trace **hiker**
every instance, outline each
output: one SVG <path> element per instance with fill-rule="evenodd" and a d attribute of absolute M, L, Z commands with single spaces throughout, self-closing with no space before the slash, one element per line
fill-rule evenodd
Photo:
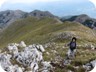
<path fill-rule="evenodd" d="M 76 39 L 77 41 L 76 37 L 73 37 L 71 41 L 68 45 L 70 47 L 68 51 L 68 58 L 72 57 L 73 59 L 75 57 L 76 47 Z"/>

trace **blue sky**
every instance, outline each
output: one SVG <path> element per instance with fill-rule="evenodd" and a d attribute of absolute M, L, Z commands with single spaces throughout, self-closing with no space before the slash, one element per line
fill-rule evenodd
<path fill-rule="evenodd" d="M 19 10 L 17 9 L 25 11 L 30 12 L 36 9 L 45 11 L 49 11 L 55 15 L 59 16 L 63 16 L 76 15 L 83 14 L 87 14 L 92 17 L 95 17 L 96 19 L 96 9 L 94 4 L 88 0 L 15 0 L 17 1 L 13 0 L 2 0 L 3 2 L 1 5 L 0 9 L 1 11 L 8 10 Z"/>

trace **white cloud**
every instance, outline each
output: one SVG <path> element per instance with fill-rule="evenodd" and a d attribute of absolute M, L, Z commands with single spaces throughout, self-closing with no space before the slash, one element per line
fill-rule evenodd
<path fill-rule="evenodd" d="M 11 3 L 30 3 L 43 2 L 51 2 L 60 1 L 64 1 L 62 0 L 9 0 L 6 2 Z"/>
<path fill-rule="evenodd" d="M 0 7 L 1 7 L 3 3 L 7 1 L 8 0 L 0 0 Z"/>
<path fill-rule="evenodd" d="M 11 2 L 11 4 L 20 3 L 28 4 L 32 3 L 43 2 L 50 2 L 63 1 L 67 1 L 65 0 L 0 0 L 0 8 L 5 2 L 10 4 Z"/>
<path fill-rule="evenodd" d="M 11 4 L 19 3 L 30 4 L 40 2 L 51 2 L 62 1 L 66 1 L 64 0 L 0 0 L 0 8 L 5 2 Z"/>
<path fill-rule="evenodd" d="M 86 0 L 0 0 L 0 3 L 1 1 L 3 5 L 4 2 L 11 3 L 30 3 L 43 2 L 52 2 L 61 1 L 69 3 L 73 3 L 85 1 Z"/>
<path fill-rule="evenodd" d="M 95 6 L 96 8 L 96 0 L 88 0 L 91 1 Z"/>
<path fill-rule="evenodd" d="M 86 1 L 87 0 L 0 0 L 0 8 L 5 2 L 9 4 L 11 4 L 9 3 L 14 4 L 18 3 L 29 4 L 42 2 L 57 2 L 61 1 L 65 3 L 69 3 L 67 4 L 72 3 L 78 3 Z M 94 0 L 94 1 L 95 1 L 96 0 Z"/>

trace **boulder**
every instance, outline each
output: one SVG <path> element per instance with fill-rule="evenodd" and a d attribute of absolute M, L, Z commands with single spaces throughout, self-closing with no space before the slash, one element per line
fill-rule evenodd
<path fill-rule="evenodd" d="M 41 45 L 37 45 L 37 50 L 38 48 L 41 52 L 45 52 L 45 50 L 43 46 Z"/>
<path fill-rule="evenodd" d="M 26 45 L 24 41 L 21 41 L 19 45 L 19 47 L 26 47 Z"/>
<path fill-rule="evenodd" d="M 90 71 L 91 72 L 95 72 L 96 70 L 96 66 Z"/>
<path fill-rule="evenodd" d="M 1 66 L 0 64 L 0 72 L 6 72 Z"/>
<path fill-rule="evenodd" d="M 38 67 L 38 62 L 42 61 L 43 59 L 42 53 L 35 47 L 33 46 L 35 45 L 30 45 L 29 47 L 25 47 L 24 51 L 19 52 L 19 53 L 16 59 L 17 61 L 18 62 L 23 65 L 28 67 L 34 72 L 36 72 L 38 70 L 39 66 Z"/>
<path fill-rule="evenodd" d="M 50 63 L 52 62 L 50 62 L 44 61 L 46 62 L 42 62 L 43 68 L 42 67 L 42 72 L 50 72 L 51 68 L 52 70 L 52 65 Z"/>
<path fill-rule="evenodd" d="M 16 70 L 16 72 L 23 72 L 21 67 L 18 67 Z"/>
<path fill-rule="evenodd" d="M 18 53 L 18 50 L 17 46 L 13 45 L 9 45 L 8 48 L 8 49 L 10 53 L 15 53 L 13 54 Z"/>
<path fill-rule="evenodd" d="M 38 71 L 40 67 L 39 68 L 39 63 L 41 63 L 43 67 L 42 68 L 42 72 L 50 72 L 50 71 L 52 67 L 50 63 L 51 62 L 44 61 L 43 58 L 43 53 L 45 50 L 43 46 L 41 45 L 37 45 L 35 44 L 27 46 L 26 45 L 22 40 L 20 44 L 14 43 L 8 44 L 7 49 L 8 47 L 8 52 L 4 51 L 6 52 L 0 53 L 0 63 L 3 69 L 7 72 L 38 72 Z M 23 50 L 18 51 L 19 46 L 20 47 L 23 47 Z M 29 70 L 29 71 L 26 69 L 27 67 Z"/>
<path fill-rule="evenodd" d="M 84 65 L 83 65 L 83 68 L 85 68 L 88 71 L 92 70 L 91 72 L 94 72 L 94 70 L 96 70 L 95 68 L 96 68 L 96 60 L 94 60 Z M 94 69 L 93 68 L 94 68 Z M 93 69 L 93 70 L 92 69 Z"/>

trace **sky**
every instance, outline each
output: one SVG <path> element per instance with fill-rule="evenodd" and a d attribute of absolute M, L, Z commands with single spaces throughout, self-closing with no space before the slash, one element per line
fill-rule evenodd
<path fill-rule="evenodd" d="M 22 10 L 28 12 L 30 12 L 37 9 L 37 10 L 48 11 L 49 11 L 53 14 L 61 17 L 64 16 L 77 15 L 82 14 L 86 14 L 90 16 L 91 17 L 92 17 L 96 18 L 96 6 L 95 8 L 96 4 L 96 0 L 0 0 L 0 11 L 9 10 Z"/>

